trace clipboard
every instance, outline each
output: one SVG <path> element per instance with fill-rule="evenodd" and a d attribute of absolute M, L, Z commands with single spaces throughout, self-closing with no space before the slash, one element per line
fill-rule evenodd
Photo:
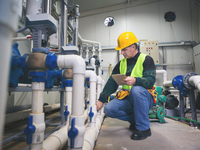
<path fill-rule="evenodd" d="M 118 85 L 123 85 L 125 84 L 121 82 L 125 77 L 126 79 L 126 75 L 122 74 L 113 74 L 112 77 L 116 82 Z"/>

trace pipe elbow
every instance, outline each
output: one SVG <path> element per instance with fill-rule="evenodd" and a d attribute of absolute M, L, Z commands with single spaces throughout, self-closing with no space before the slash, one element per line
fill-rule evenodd
<path fill-rule="evenodd" d="M 59 55 L 57 61 L 58 67 L 61 68 L 71 68 L 72 66 L 73 70 L 73 74 L 77 73 L 78 74 L 85 74 L 85 62 L 83 58 L 77 55 Z"/>
<path fill-rule="evenodd" d="M 96 82 L 97 81 L 97 77 L 95 72 L 90 70 L 86 70 L 85 74 L 86 72 L 85 76 L 91 79 L 89 80 L 92 81 Z"/>

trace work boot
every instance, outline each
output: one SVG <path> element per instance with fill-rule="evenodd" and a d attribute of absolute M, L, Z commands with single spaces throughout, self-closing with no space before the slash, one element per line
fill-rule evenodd
<path fill-rule="evenodd" d="M 129 129 L 130 130 L 134 131 L 135 130 L 136 130 L 135 124 L 133 123 L 134 124 L 130 124 Z"/>
<path fill-rule="evenodd" d="M 136 129 L 131 136 L 131 139 L 134 140 L 141 140 L 145 139 L 149 136 L 151 136 L 151 132 L 150 128 L 147 130 L 143 130 L 145 131 L 139 130 Z"/>

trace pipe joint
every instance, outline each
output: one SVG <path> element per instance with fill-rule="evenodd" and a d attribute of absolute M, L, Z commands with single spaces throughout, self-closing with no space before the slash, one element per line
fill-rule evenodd
<path fill-rule="evenodd" d="M 33 117 L 33 125 L 34 125 L 36 129 L 34 134 L 33 135 L 32 141 L 33 145 L 35 143 L 42 143 L 44 139 L 45 124 L 44 119 L 44 113 L 39 113 L 41 114 L 31 114 Z"/>
<path fill-rule="evenodd" d="M 72 66 L 73 70 L 73 74 L 77 73 L 78 75 L 78 73 L 81 74 L 85 74 L 85 62 L 83 58 L 79 56 L 75 55 L 59 55 L 57 61 L 58 66 L 61 68 L 71 68 Z"/>
<path fill-rule="evenodd" d="M 71 123 L 74 118 L 75 120 L 75 124 L 74 126 L 77 130 L 78 131 L 77 136 L 74 137 L 74 141 L 73 139 L 70 139 L 69 146 L 75 148 L 82 148 L 83 144 L 84 135 L 85 131 L 85 127 L 84 123 L 85 121 L 85 117 L 84 115 L 80 116 L 75 116 L 71 115 Z M 69 132 L 68 134 L 69 138 L 70 138 Z M 72 126 L 73 125 L 71 125 L 70 130 Z"/>
<path fill-rule="evenodd" d="M 97 77 L 95 72 L 90 70 L 86 70 L 85 74 L 86 72 L 85 76 L 88 77 L 90 82 L 96 82 L 97 81 Z"/>
<path fill-rule="evenodd" d="M 32 82 L 32 90 L 34 91 L 38 91 L 36 90 L 40 91 L 43 91 L 44 89 L 44 82 Z"/>
<path fill-rule="evenodd" d="M 95 123 L 96 122 L 96 118 L 97 112 L 96 105 L 92 105 L 94 106 L 89 106 L 90 111 L 88 111 L 89 113 L 88 114 L 89 118 L 88 119 L 90 120 L 87 120 L 91 123 Z"/>
<path fill-rule="evenodd" d="M 43 53 L 32 53 L 27 57 L 26 62 L 29 70 L 37 70 L 35 69 L 40 70 L 46 70 L 48 69 L 46 65 L 46 57 L 47 55 Z"/>
<path fill-rule="evenodd" d="M 56 57 L 55 53 L 49 53 L 48 55 L 47 53 L 46 60 L 46 65 L 49 70 L 53 70 L 58 68 L 57 63 L 57 55 Z"/>

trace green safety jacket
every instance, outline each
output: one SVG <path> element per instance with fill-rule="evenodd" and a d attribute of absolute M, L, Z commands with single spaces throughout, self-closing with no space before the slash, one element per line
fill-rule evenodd
<path fill-rule="evenodd" d="M 134 67 L 132 70 L 130 77 L 142 77 L 143 75 L 143 63 L 145 59 L 146 55 L 142 53 L 141 53 L 138 58 Z M 120 74 L 125 74 L 126 76 L 127 68 L 127 59 L 125 58 L 123 58 L 120 63 Z M 125 85 L 121 86 L 124 88 L 122 89 L 129 90 L 131 89 L 133 85 L 131 86 Z"/>
<path fill-rule="evenodd" d="M 141 53 L 138 58 L 134 67 L 132 70 L 130 77 L 142 77 L 143 75 L 143 64 L 145 60 L 146 54 Z M 127 59 L 125 58 L 123 58 L 120 63 L 120 74 L 125 74 L 126 76 L 127 68 Z M 152 89 L 147 89 L 153 97 L 154 103 L 156 103 L 157 99 L 157 92 L 155 90 L 156 86 L 154 85 Z M 129 90 L 130 91 L 133 85 L 129 86 L 128 85 L 124 85 L 121 87 L 125 90 Z"/>

